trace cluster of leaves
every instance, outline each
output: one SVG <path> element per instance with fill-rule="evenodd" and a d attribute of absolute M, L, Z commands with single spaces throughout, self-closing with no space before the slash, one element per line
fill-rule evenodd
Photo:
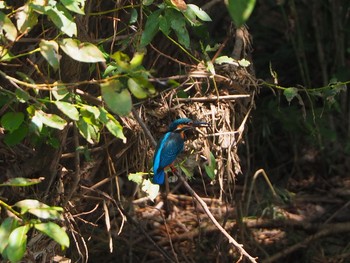
<path fill-rule="evenodd" d="M 9 260 L 11 262 L 17 262 L 21 260 L 25 254 L 27 243 L 27 234 L 31 229 L 35 229 L 51 238 L 59 244 L 61 245 L 62 249 L 69 247 L 70 242 L 67 234 L 64 229 L 54 222 L 63 220 L 62 213 L 64 208 L 53 206 L 49 206 L 37 200 L 30 199 L 26 199 L 15 203 L 12 207 L 0 200 L 0 205 L 13 214 L 13 216 L 5 219 L 0 226 L 0 253 L 5 260 Z M 4 183 L 0 184 L 0 187 L 8 186 L 17 187 L 29 186 L 40 183 L 40 179 L 13 178 Z M 17 208 L 21 211 L 16 212 L 15 208 Z"/>

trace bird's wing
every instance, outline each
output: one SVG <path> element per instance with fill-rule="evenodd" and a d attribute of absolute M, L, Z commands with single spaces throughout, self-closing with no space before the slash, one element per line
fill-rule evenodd
<path fill-rule="evenodd" d="M 180 134 L 177 133 L 167 132 L 160 142 L 157 148 L 156 153 L 154 159 L 154 172 L 157 173 L 158 171 L 163 169 L 168 166 L 174 162 L 178 154 L 182 151 L 184 146 L 184 142 Z"/>

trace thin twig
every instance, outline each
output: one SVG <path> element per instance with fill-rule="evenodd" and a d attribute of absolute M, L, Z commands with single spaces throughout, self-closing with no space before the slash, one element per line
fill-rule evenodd
<path fill-rule="evenodd" d="M 221 100 L 232 100 L 242 98 L 248 98 L 252 96 L 248 94 L 238 94 L 236 95 L 227 95 L 223 96 L 207 97 L 203 97 L 185 98 L 176 98 L 177 101 L 182 102 L 207 102 Z"/>

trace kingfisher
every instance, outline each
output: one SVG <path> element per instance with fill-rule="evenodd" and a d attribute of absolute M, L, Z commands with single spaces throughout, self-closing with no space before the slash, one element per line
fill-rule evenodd
<path fill-rule="evenodd" d="M 153 182 L 155 184 L 164 184 L 165 177 L 165 173 L 164 169 L 170 166 L 173 171 L 175 169 L 172 165 L 176 158 L 184 149 L 185 133 L 188 130 L 193 129 L 196 127 L 206 127 L 210 125 L 205 122 L 194 121 L 188 118 L 181 118 L 176 120 L 170 124 L 168 130 L 159 142 L 155 151 L 153 163 L 153 169 L 154 173 Z"/>

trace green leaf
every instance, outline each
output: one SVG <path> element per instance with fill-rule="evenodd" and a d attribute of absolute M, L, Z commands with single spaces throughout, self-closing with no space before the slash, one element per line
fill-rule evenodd
<path fill-rule="evenodd" d="M 9 50 L 2 46 L 0 46 L 0 61 L 11 61 L 13 57 L 13 56 L 9 51 Z M 1 37 L 1 33 L 0 35 Z"/>
<path fill-rule="evenodd" d="M 170 21 L 168 21 L 168 19 L 162 15 L 159 18 L 159 28 L 162 32 L 164 35 L 168 36 L 170 32 Z"/>
<path fill-rule="evenodd" d="M 215 179 L 216 167 L 216 160 L 213 154 L 212 153 L 211 151 L 210 154 L 210 160 L 209 160 L 207 165 L 204 166 L 206 172 L 208 176 L 211 180 L 214 180 Z"/>
<path fill-rule="evenodd" d="M 289 103 L 298 95 L 298 89 L 293 87 L 289 87 L 291 88 L 286 88 L 283 93 Z"/>
<path fill-rule="evenodd" d="M 233 58 L 226 56 L 219 56 L 221 57 L 217 57 L 215 60 L 216 65 L 217 64 L 221 64 L 225 63 L 238 65 L 238 64 Z"/>
<path fill-rule="evenodd" d="M 16 220 L 12 217 L 7 217 L 2 223 L 0 227 L 0 241 L 1 239 L 0 246 L 0 254 L 4 254 L 3 253 L 8 244 L 9 238 L 10 235 L 12 230 L 18 226 L 18 221 Z"/>
<path fill-rule="evenodd" d="M 16 89 L 15 91 L 16 97 L 19 102 L 24 103 L 28 101 L 30 97 L 29 93 L 27 91 L 20 89 Z"/>
<path fill-rule="evenodd" d="M 98 126 L 91 123 L 87 123 L 84 118 L 80 118 L 78 122 L 77 121 L 77 126 L 81 135 L 91 144 L 93 144 L 99 142 L 100 136 L 100 129 Z"/>
<path fill-rule="evenodd" d="M 57 115 L 53 114 L 48 114 L 40 110 L 38 110 L 35 112 L 35 116 L 44 124 L 49 127 L 61 130 L 63 130 L 67 123 L 66 121 Z"/>
<path fill-rule="evenodd" d="M 30 229 L 29 225 L 24 225 L 26 226 L 21 226 L 13 230 L 9 236 L 8 245 L 6 248 L 6 253 L 8 257 L 11 262 L 16 262 L 20 261 L 23 257 L 26 250 L 27 238 L 27 233 Z"/>
<path fill-rule="evenodd" d="M 225 0 L 229 13 L 234 22 L 236 26 L 236 27 L 240 27 L 247 21 L 253 10 L 255 6 L 256 0 Z"/>
<path fill-rule="evenodd" d="M 181 12 L 174 9 L 166 9 L 165 17 L 167 18 L 170 23 L 172 29 L 174 30 L 180 44 L 181 44 L 187 48 L 189 48 L 190 44 L 190 41 L 189 34 L 186 27 L 186 22 Z"/>
<path fill-rule="evenodd" d="M 158 195 L 160 186 L 157 184 L 153 184 L 150 180 L 146 179 L 147 180 L 143 180 L 141 188 L 142 191 L 146 193 L 148 198 L 153 201 L 157 196 Z"/>
<path fill-rule="evenodd" d="M 162 10 L 157 10 L 152 13 L 152 14 L 148 16 L 145 26 L 145 28 L 143 32 L 141 37 L 140 46 L 143 47 L 147 46 L 152 40 L 158 31 L 159 29 L 159 17 L 161 13 Z"/>
<path fill-rule="evenodd" d="M 10 19 L 4 13 L 0 11 L 0 26 L 1 24 L 0 31 L 0 35 L 4 35 L 7 39 L 13 42 L 16 40 L 17 36 L 17 30 Z"/>
<path fill-rule="evenodd" d="M 39 218 L 43 219 L 62 220 L 63 218 L 61 212 L 63 212 L 63 208 L 59 207 L 55 207 L 55 206 L 51 207 L 37 200 L 33 199 L 26 199 L 16 203 L 14 206 L 19 207 L 21 210 L 21 214 L 31 213 Z"/>
<path fill-rule="evenodd" d="M 141 65 L 143 60 L 144 54 L 145 53 L 137 52 L 136 52 L 130 62 L 130 67 L 131 65 L 130 69 L 133 69 Z"/>
<path fill-rule="evenodd" d="M 128 179 L 131 181 L 135 182 L 137 184 L 141 184 L 143 180 L 143 176 L 148 174 L 146 173 L 140 172 L 138 173 L 131 173 L 128 175 Z"/>
<path fill-rule="evenodd" d="M 52 95 L 54 96 L 56 100 L 60 100 L 64 99 L 68 94 L 69 96 L 69 92 L 65 85 L 62 84 L 58 82 L 54 82 L 55 85 L 51 91 L 52 91 Z"/>
<path fill-rule="evenodd" d="M 60 2 L 69 10 L 78 14 L 84 15 L 85 0 L 61 0 Z"/>
<path fill-rule="evenodd" d="M 126 143 L 126 138 L 123 133 L 123 128 L 119 122 L 109 113 L 103 108 L 100 108 L 100 114 L 99 119 L 102 123 L 106 125 L 106 128 L 110 131 L 112 135 L 123 140 L 123 143 Z"/>
<path fill-rule="evenodd" d="M 77 34 L 77 27 L 71 15 L 64 6 L 58 3 L 54 6 L 49 6 L 45 7 L 45 12 L 54 24 L 64 33 L 70 37 L 74 35 L 76 36 Z"/>
<path fill-rule="evenodd" d="M 40 44 L 39 45 L 41 54 L 48 62 L 52 68 L 56 71 L 59 67 L 59 61 L 61 56 L 58 53 L 58 46 L 57 42 L 52 40 L 52 41 L 41 40 Z"/>
<path fill-rule="evenodd" d="M 1 184 L 0 185 L 1 186 L 14 186 L 19 187 L 19 186 L 23 187 L 25 186 L 29 186 L 41 183 L 44 179 L 44 177 L 36 178 L 33 179 L 20 177 L 15 177 L 17 178 L 12 178 Z"/>
<path fill-rule="evenodd" d="M 23 122 L 24 120 L 24 114 L 21 112 L 6 112 L 1 118 L 1 124 L 4 129 L 9 131 L 11 134 L 14 130 L 18 129 Z"/>
<path fill-rule="evenodd" d="M 94 45 L 90 43 L 86 42 L 82 43 L 78 40 L 69 38 L 67 38 L 60 41 L 60 48 L 69 56 L 75 60 L 82 62 L 91 63 L 101 62 L 105 62 L 105 59 L 103 53 Z"/>
<path fill-rule="evenodd" d="M 28 127 L 27 125 L 23 123 L 19 128 L 10 133 L 6 134 L 5 135 L 4 142 L 9 146 L 13 146 L 19 143 L 27 136 L 28 132 Z"/>
<path fill-rule="evenodd" d="M 61 245 L 64 249 L 65 248 L 69 247 L 70 242 L 67 234 L 63 228 L 62 228 L 58 225 L 52 222 L 48 222 L 46 223 L 34 224 L 34 227 L 41 232 L 45 234 Z"/>
<path fill-rule="evenodd" d="M 120 81 L 116 80 L 111 80 L 111 81 L 104 83 L 100 84 L 101 88 L 102 97 L 109 109 L 113 112 L 121 116 L 125 116 L 125 115 L 129 114 L 132 108 L 132 101 L 131 96 L 128 90 L 124 88 Z"/>
<path fill-rule="evenodd" d="M 147 98 L 148 94 L 147 93 L 143 88 L 136 80 L 137 79 L 129 78 L 127 82 L 128 86 L 129 89 L 134 96 L 139 99 L 143 99 Z"/>
<path fill-rule="evenodd" d="M 28 33 L 38 22 L 37 13 L 33 12 L 31 8 L 30 8 L 28 4 L 26 4 L 21 8 L 19 8 L 16 14 L 17 23 L 17 27 L 20 32 L 23 33 Z"/>
<path fill-rule="evenodd" d="M 242 59 L 238 61 L 239 65 L 243 67 L 247 67 L 251 64 L 250 61 L 249 61 L 245 59 Z"/>
<path fill-rule="evenodd" d="M 67 116 L 71 119 L 76 121 L 79 120 L 79 112 L 75 107 L 74 105 L 68 102 L 59 101 L 55 101 L 54 103 L 60 111 L 61 111 Z"/>
<path fill-rule="evenodd" d="M 203 10 L 196 5 L 192 4 L 187 4 L 187 10 L 186 8 L 185 13 L 189 12 L 193 12 L 200 20 L 210 22 L 208 21 L 212 21 L 212 20 L 208 14 Z"/>

